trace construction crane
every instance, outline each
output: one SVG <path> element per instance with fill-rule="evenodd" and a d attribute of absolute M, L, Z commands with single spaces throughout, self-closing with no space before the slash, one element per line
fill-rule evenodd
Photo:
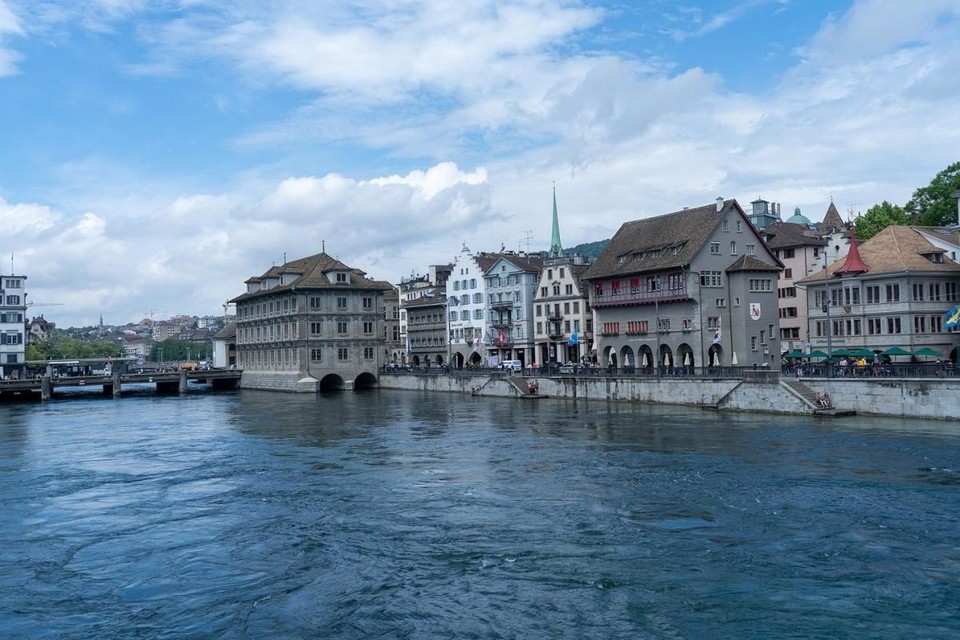
<path fill-rule="evenodd" d="M 63 303 L 40 303 L 32 301 L 29 301 L 25 303 L 27 307 L 40 306 L 63 306 Z"/>

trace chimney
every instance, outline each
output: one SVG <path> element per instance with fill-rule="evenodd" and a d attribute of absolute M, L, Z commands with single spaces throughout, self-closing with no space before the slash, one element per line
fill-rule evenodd
<path fill-rule="evenodd" d="M 716 201 L 716 208 L 717 212 L 720 212 L 723 208 L 724 201 L 723 197 L 718 197 Z"/>

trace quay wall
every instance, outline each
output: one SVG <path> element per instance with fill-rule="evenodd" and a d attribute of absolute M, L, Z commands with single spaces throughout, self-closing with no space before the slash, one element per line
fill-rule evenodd
<path fill-rule="evenodd" d="M 303 393 L 314 393 L 318 391 L 318 380 L 311 377 L 302 377 L 298 374 L 287 372 L 258 372 L 244 371 L 240 384 L 242 389 L 249 389 Z"/>
<path fill-rule="evenodd" d="M 536 377 L 540 395 L 552 398 L 669 404 L 725 410 L 789 414 L 814 414 L 817 408 L 809 398 L 805 398 L 775 371 L 758 375 L 718 379 L 682 378 L 643 379 L 612 377 Z M 808 390 L 829 392 L 834 408 L 868 415 L 938 419 L 960 419 L 960 379 L 854 379 L 804 378 L 801 382 Z M 480 375 L 406 374 L 382 374 L 378 381 L 382 388 L 506 397 L 518 397 L 524 394 L 531 377 L 515 376 L 496 373 Z"/>

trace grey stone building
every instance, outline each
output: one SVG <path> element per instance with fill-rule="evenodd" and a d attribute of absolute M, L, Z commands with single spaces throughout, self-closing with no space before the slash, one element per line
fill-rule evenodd
<path fill-rule="evenodd" d="M 373 386 L 384 354 L 384 293 L 392 288 L 391 283 L 369 279 L 363 271 L 348 266 L 324 253 L 320 253 L 272 267 L 262 275 L 248 279 L 246 292 L 230 301 L 236 305 L 236 365 L 244 371 L 241 386 L 247 388 L 310 392 L 325 388 L 352 388 L 356 386 Z"/>
<path fill-rule="evenodd" d="M 594 311 L 600 365 L 656 370 L 715 365 L 779 365 L 777 277 L 783 265 L 770 251 L 736 200 L 717 199 L 717 203 L 624 223 L 583 278 L 589 283 L 591 307 Z"/>

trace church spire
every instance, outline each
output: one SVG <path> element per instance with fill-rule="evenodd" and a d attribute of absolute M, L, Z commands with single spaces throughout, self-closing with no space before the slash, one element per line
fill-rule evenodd
<path fill-rule="evenodd" d="M 557 205 L 556 196 L 556 188 L 554 182 L 553 189 L 553 203 L 552 226 L 552 232 L 550 252 L 550 257 L 560 257 L 563 252 L 560 236 Z"/>

